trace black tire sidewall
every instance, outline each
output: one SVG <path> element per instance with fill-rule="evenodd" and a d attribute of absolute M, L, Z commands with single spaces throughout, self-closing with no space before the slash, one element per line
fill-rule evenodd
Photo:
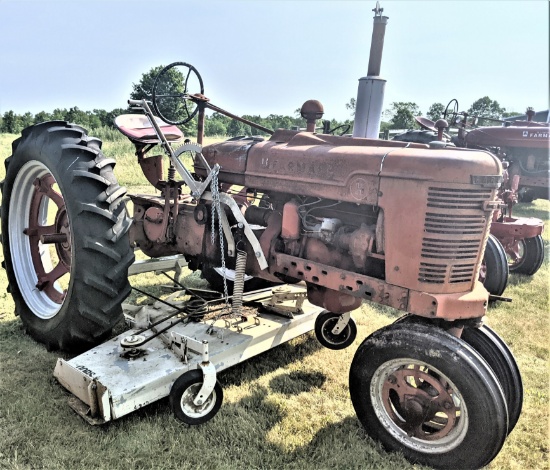
<path fill-rule="evenodd" d="M 517 274 L 534 275 L 540 268 L 544 260 L 544 242 L 541 235 L 538 236 L 524 239 L 519 242 L 524 244 L 524 256 L 515 264 L 509 265 L 510 272 Z"/>
<path fill-rule="evenodd" d="M 352 363 L 350 371 L 350 393 L 357 416 L 370 436 L 382 443 L 386 449 L 401 452 L 411 461 L 439 468 L 477 468 L 487 464 L 499 451 L 505 440 L 507 428 L 507 415 L 505 398 L 497 379 L 483 359 L 464 342 L 436 328 L 419 324 L 403 324 L 391 325 L 376 332 L 365 340 L 358 349 Z M 400 358 L 405 358 L 422 361 L 441 371 L 453 382 L 464 399 L 469 416 L 468 431 L 462 442 L 446 453 L 421 453 L 397 441 L 378 419 L 370 396 L 370 381 L 377 369 L 386 362 Z"/>
<path fill-rule="evenodd" d="M 191 425 L 197 425 L 205 423 L 214 417 L 221 407 L 223 400 L 223 390 L 218 380 L 213 391 L 216 401 L 213 408 L 205 415 L 198 418 L 194 418 L 187 415 L 181 408 L 181 399 L 186 390 L 193 385 L 203 383 L 203 372 L 197 369 L 186 372 L 177 379 L 172 386 L 169 397 L 170 406 L 176 418 L 185 423 Z"/>
<path fill-rule="evenodd" d="M 509 418 L 508 429 L 508 434 L 513 430 L 518 420 L 521 413 L 523 401 L 523 386 L 520 372 L 516 361 L 511 351 L 498 334 L 484 324 L 479 328 L 465 328 L 461 336 L 461 338 L 479 353 L 492 369 L 500 383 L 505 397 L 506 397 Z"/>
<path fill-rule="evenodd" d="M 490 294 L 497 296 L 502 295 L 508 283 L 509 272 L 508 263 L 505 250 L 497 238 L 492 235 L 489 235 L 483 260 L 486 270 L 486 277 L 483 285 Z"/>

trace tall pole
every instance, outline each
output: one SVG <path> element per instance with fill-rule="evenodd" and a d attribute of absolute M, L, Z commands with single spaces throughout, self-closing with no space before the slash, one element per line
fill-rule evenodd
<path fill-rule="evenodd" d="M 380 129 L 384 92 L 386 80 L 380 78 L 380 72 L 386 25 L 388 20 L 388 16 L 382 16 L 383 10 L 377 1 L 374 11 L 375 15 L 373 19 L 373 28 L 367 76 L 359 79 L 358 91 L 357 95 L 353 136 L 355 137 L 378 138 Z"/>

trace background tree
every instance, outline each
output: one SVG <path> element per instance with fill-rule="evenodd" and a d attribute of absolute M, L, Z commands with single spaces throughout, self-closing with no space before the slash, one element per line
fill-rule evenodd
<path fill-rule="evenodd" d="M 417 104 L 413 102 L 392 102 L 389 110 L 386 110 L 385 114 L 392 117 L 389 119 L 390 129 L 410 129 L 416 127 L 416 122 L 414 117 L 420 115 L 420 110 Z"/>
<path fill-rule="evenodd" d="M 12 110 L 5 112 L 3 116 L 2 125 L 2 132 L 7 133 L 13 133 L 13 134 L 21 132 L 23 127 L 22 125 L 20 116 L 16 115 Z"/>
<path fill-rule="evenodd" d="M 479 118 L 487 118 L 500 119 L 506 110 L 505 108 L 500 106 L 496 100 L 492 100 L 487 96 L 479 99 L 474 102 L 467 111 L 469 115 L 476 116 Z"/>
<path fill-rule="evenodd" d="M 34 123 L 39 123 L 49 121 L 53 119 L 53 118 L 51 114 L 44 111 L 41 111 L 37 113 L 34 118 Z"/>
<path fill-rule="evenodd" d="M 434 122 L 442 118 L 446 106 L 441 103 L 433 103 L 428 110 L 427 115 L 428 118 Z"/>
<path fill-rule="evenodd" d="M 350 101 L 345 105 L 347 109 L 351 111 L 351 116 L 355 116 L 356 106 L 356 99 L 354 98 L 350 98 Z"/>
<path fill-rule="evenodd" d="M 227 135 L 231 137 L 237 137 L 235 136 L 245 135 L 245 125 L 239 121 L 235 120 L 231 120 L 229 124 L 226 129 L 227 131 Z"/>

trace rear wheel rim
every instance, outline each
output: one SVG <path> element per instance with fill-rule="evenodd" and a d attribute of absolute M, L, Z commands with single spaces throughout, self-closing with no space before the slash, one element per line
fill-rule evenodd
<path fill-rule="evenodd" d="M 450 379 L 430 365 L 413 359 L 400 358 L 383 363 L 374 373 L 370 388 L 371 398 L 375 412 L 379 420 L 399 443 L 421 453 L 443 453 L 448 452 L 460 445 L 466 436 L 468 428 L 468 412 L 462 396 Z"/>
<path fill-rule="evenodd" d="M 56 187 L 57 183 L 50 171 L 43 163 L 33 160 L 22 166 L 14 181 L 10 202 L 8 225 L 10 244 L 10 251 L 14 271 L 21 294 L 32 312 L 40 319 L 47 320 L 55 317 L 62 307 L 70 280 L 70 273 L 72 254 L 72 245 L 70 225 L 63 197 Z"/>

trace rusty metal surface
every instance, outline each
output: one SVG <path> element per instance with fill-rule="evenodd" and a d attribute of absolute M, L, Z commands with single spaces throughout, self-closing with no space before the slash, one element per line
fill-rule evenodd
<path fill-rule="evenodd" d="M 330 266 L 280 253 L 276 253 L 275 258 L 275 264 L 269 268 L 272 272 L 286 275 L 353 296 L 403 310 L 407 309 L 408 290 L 397 286 L 392 286 L 381 280 Z"/>
<path fill-rule="evenodd" d="M 490 233 L 499 239 L 499 240 L 508 238 L 517 239 L 531 238 L 542 234 L 544 230 L 544 222 L 540 219 L 529 217 L 522 217 L 518 218 L 512 217 L 503 217 L 501 221 L 493 221 L 491 225 Z"/>
<path fill-rule="evenodd" d="M 258 142 L 251 140 L 236 140 L 234 141 L 228 141 L 213 145 L 204 147 L 202 153 L 208 163 L 212 168 L 217 162 L 220 166 L 219 179 L 225 183 L 230 184 L 244 185 L 248 153 L 251 147 Z M 206 175 L 205 171 L 198 162 L 195 162 L 195 170 L 202 175 Z"/>
<path fill-rule="evenodd" d="M 472 288 L 477 276 L 478 263 L 482 256 L 491 218 L 492 212 L 486 210 L 486 202 L 494 200 L 496 190 L 455 183 L 439 184 L 431 184 L 412 180 L 382 179 L 380 205 L 384 209 L 386 272 L 386 282 L 420 291 L 435 293 L 454 293 L 467 291 Z"/>
<path fill-rule="evenodd" d="M 307 100 L 302 106 L 300 112 L 301 116 L 306 120 L 307 125 L 306 132 L 315 132 L 315 128 L 316 120 L 322 118 L 324 113 L 324 109 L 322 104 L 316 100 Z"/>
<path fill-rule="evenodd" d="M 374 302 L 428 318 L 442 318 L 448 320 L 479 318 L 485 315 L 487 306 L 487 293 L 482 284 L 476 281 L 472 290 L 458 293 L 434 294 L 404 288 L 390 284 L 382 280 L 377 279 L 287 255 L 279 253 L 275 256 L 275 265 L 270 268 L 272 272 L 286 275 L 322 286 L 334 291 Z M 312 303 L 317 304 L 319 297 L 310 297 L 308 289 L 308 297 Z"/>
<path fill-rule="evenodd" d="M 277 132 L 270 140 L 256 145 L 250 150 L 246 167 L 245 186 L 267 190 L 303 194 L 337 200 L 376 205 L 378 200 L 378 189 L 380 177 L 470 183 L 470 174 L 489 175 L 500 175 L 502 170 L 496 157 L 487 158 L 487 152 L 457 149 L 429 150 L 422 144 L 408 144 L 397 142 L 297 133 L 292 135 L 287 132 L 279 136 Z"/>
<path fill-rule="evenodd" d="M 456 320 L 479 318 L 483 317 L 486 313 L 488 302 L 488 294 L 486 290 L 479 281 L 475 281 L 473 289 L 464 292 L 441 294 L 431 294 L 424 292 L 410 290 L 407 311 L 424 317 L 433 318 L 440 318 L 451 321 Z"/>
<path fill-rule="evenodd" d="M 138 158 L 139 163 L 142 171 L 144 175 L 151 185 L 158 189 L 158 185 L 159 181 L 163 179 L 163 164 L 161 155 L 150 156 L 152 157 L 142 158 Z"/>

